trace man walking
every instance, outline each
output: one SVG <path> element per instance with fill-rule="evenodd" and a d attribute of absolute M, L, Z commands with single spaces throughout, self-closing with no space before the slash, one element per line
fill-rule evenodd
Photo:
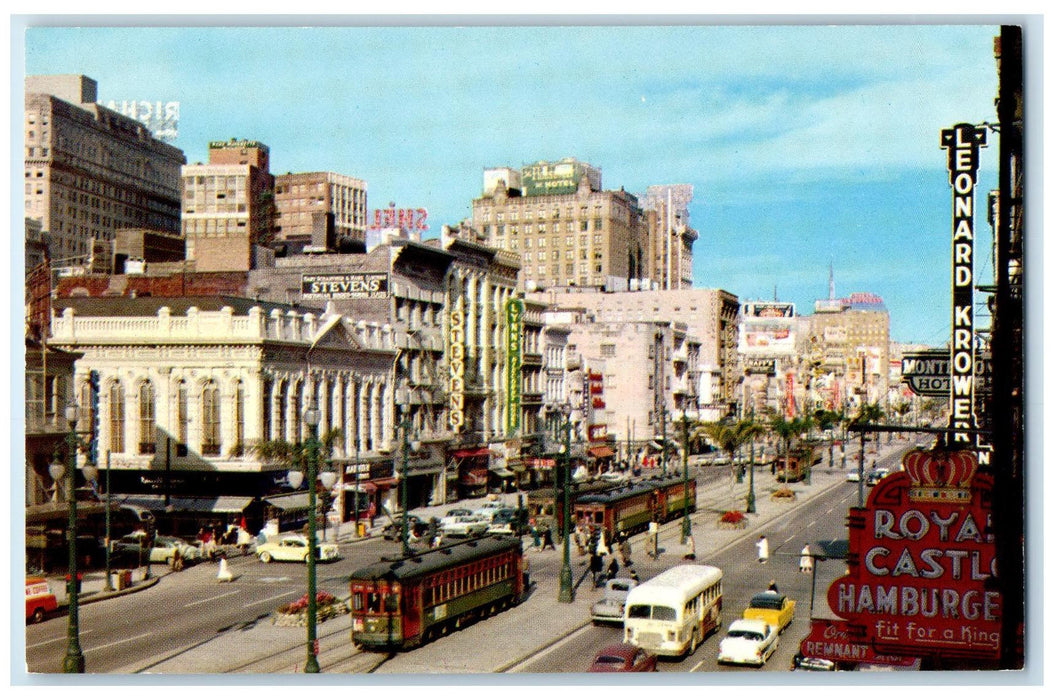
<path fill-rule="evenodd" d="M 759 535 L 755 545 L 758 551 L 757 555 L 759 563 L 766 563 L 769 557 L 769 546 L 767 538 L 763 535 Z"/>

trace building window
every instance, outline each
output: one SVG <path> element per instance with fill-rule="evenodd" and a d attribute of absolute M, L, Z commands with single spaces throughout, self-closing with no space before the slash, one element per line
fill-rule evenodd
<path fill-rule="evenodd" d="M 119 454 L 124 452 L 124 399 L 123 388 L 119 382 L 115 382 L 110 389 L 110 404 L 109 408 L 110 416 L 110 452 Z"/>
<path fill-rule="evenodd" d="M 239 457 L 244 448 L 244 384 L 240 381 L 236 381 L 234 386 L 233 401 L 234 450 Z"/>
<path fill-rule="evenodd" d="M 188 441 L 189 425 L 188 394 L 187 383 L 181 380 L 178 384 L 177 391 L 177 439 L 182 449 L 178 449 L 177 454 L 185 455 L 186 445 Z"/>
<path fill-rule="evenodd" d="M 220 454 L 220 419 L 219 390 L 215 380 L 210 380 L 205 385 L 202 392 L 202 444 L 201 451 L 202 455 L 215 456 Z"/>
<path fill-rule="evenodd" d="M 152 454 L 156 453 L 155 393 L 152 384 L 148 381 L 140 385 L 139 396 L 139 454 Z"/>

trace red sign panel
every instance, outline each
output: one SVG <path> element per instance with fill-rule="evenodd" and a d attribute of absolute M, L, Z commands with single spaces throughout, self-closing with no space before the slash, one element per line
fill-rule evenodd
<path fill-rule="evenodd" d="M 917 661 L 912 657 L 877 654 L 866 638 L 859 637 L 846 621 L 836 620 L 812 619 L 810 633 L 800 642 L 800 651 L 803 656 L 826 659 L 832 661 L 847 663 L 863 663 L 911 666 Z"/>
<path fill-rule="evenodd" d="M 1001 594 L 990 585 L 996 572 L 994 534 L 991 521 L 992 475 L 978 474 L 976 453 L 914 450 L 904 457 L 904 469 L 881 480 L 871 491 L 865 508 L 849 509 L 849 574 L 835 581 L 828 591 L 828 601 L 834 613 L 864 630 L 865 637 L 879 653 L 990 659 L 998 656 L 1000 645 Z"/>

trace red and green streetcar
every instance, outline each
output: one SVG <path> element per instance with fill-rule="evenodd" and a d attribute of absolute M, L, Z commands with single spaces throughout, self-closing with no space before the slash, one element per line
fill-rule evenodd
<path fill-rule="evenodd" d="M 593 530 L 602 528 L 608 541 L 618 533 L 632 534 L 646 530 L 651 521 L 663 523 L 684 515 L 686 497 L 689 514 L 696 509 L 696 483 L 694 479 L 685 480 L 678 477 L 654 477 L 633 483 L 625 487 L 610 491 L 580 495 L 574 500 L 574 516 L 577 524 L 588 524 Z"/>
<path fill-rule="evenodd" d="M 390 651 L 412 648 L 458 629 L 469 621 L 486 617 L 518 604 L 526 597 L 528 588 L 527 564 L 520 538 L 507 536 L 488 536 L 418 553 L 408 557 L 386 558 L 356 571 L 350 577 L 352 643 L 365 649 Z"/>

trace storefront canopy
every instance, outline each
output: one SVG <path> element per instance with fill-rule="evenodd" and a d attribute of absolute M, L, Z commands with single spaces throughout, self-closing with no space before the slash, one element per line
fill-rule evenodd
<path fill-rule="evenodd" d="M 510 478 L 516 476 L 513 472 L 505 468 L 501 467 L 491 467 L 490 471 L 499 477 L 504 478 Z"/>
<path fill-rule="evenodd" d="M 459 459 L 478 457 L 489 456 L 491 453 L 488 448 L 470 448 L 468 449 L 460 449 L 452 452 L 452 456 Z"/>
<path fill-rule="evenodd" d="M 589 447 L 589 455 L 595 458 L 606 458 L 613 457 L 615 453 L 610 447 L 605 446 Z"/>
<path fill-rule="evenodd" d="M 293 493 L 266 497 L 264 501 L 278 509 L 284 511 L 307 510 L 309 506 L 309 492 L 298 492 Z"/>
<path fill-rule="evenodd" d="M 225 514 L 242 513 L 253 501 L 253 497 L 239 496 L 220 496 L 218 497 L 169 497 L 169 506 L 173 512 L 208 513 L 216 513 Z M 116 505 L 126 504 L 141 507 L 157 513 L 167 511 L 164 495 L 145 494 L 147 495 L 114 495 L 111 502 Z"/>

